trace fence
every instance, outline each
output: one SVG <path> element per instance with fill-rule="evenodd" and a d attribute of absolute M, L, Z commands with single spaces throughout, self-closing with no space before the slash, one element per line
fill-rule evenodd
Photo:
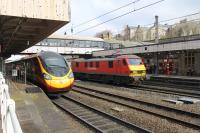
<path fill-rule="evenodd" d="M 0 71 L 0 99 L 1 115 L 2 127 L 3 133 L 22 133 L 22 130 L 16 115 L 15 110 L 15 102 L 12 98 L 11 100 L 9 93 L 8 86 L 5 82 L 5 80 L 2 73 Z"/>

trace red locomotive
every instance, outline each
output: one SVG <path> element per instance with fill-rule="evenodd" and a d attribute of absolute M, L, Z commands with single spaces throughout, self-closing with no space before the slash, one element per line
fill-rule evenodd
<path fill-rule="evenodd" d="M 72 69 L 74 73 L 76 79 L 83 79 L 99 81 L 116 83 L 123 84 L 133 84 L 137 85 L 143 80 L 146 78 L 146 69 L 141 58 L 135 55 L 124 55 L 113 58 L 103 58 L 83 59 L 77 59 L 73 61 L 72 62 Z"/>

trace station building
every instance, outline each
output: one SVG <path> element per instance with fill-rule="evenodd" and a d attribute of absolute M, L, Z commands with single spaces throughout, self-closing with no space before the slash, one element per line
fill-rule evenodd
<path fill-rule="evenodd" d="M 101 57 L 112 56 L 128 54 L 134 54 L 138 55 L 143 58 L 147 69 L 147 73 L 152 74 L 156 73 L 158 74 L 171 75 L 196 76 L 200 76 L 200 59 L 199 61 L 200 55 L 200 36 L 198 35 L 192 35 L 190 36 L 178 37 L 170 39 L 164 39 L 159 41 L 161 42 L 157 44 L 146 42 L 138 42 L 130 43 L 132 42 L 127 43 L 127 47 L 110 50 L 100 51 L 94 51 L 93 54 L 94 57 Z"/>
<path fill-rule="evenodd" d="M 96 37 L 92 37 L 73 35 L 52 35 L 47 38 L 41 41 L 35 45 L 21 52 L 20 54 L 26 55 L 27 54 L 32 54 L 37 53 L 43 51 L 51 51 L 59 53 L 66 57 L 66 59 L 75 58 L 91 58 L 91 56 L 93 51 L 106 50 L 117 48 L 121 48 L 122 46 L 122 44 L 117 44 L 109 43 L 100 38 Z"/>

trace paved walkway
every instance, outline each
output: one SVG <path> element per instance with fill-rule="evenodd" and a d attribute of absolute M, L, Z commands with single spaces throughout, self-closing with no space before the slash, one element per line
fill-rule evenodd
<path fill-rule="evenodd" d="M 64 133 L 71 132 L 71 129 L 66 125 L 68 125 L 64 118 L 60 115 L 60 112 L 43 92 L 44 91 L 35 91 L 32 93 L 26 93 L 26 88 L 33 89 L 37 89 L 37 87 L 32 85 L 25 85 L 20 83 L 10 82 L 9 86 L 11 98 L 15 100 L 16 104 L 16 113 L 23 131 L 25 133 Z"/>

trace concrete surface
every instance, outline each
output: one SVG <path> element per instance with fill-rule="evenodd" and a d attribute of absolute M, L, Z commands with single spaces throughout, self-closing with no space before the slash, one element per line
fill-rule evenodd
<path fill-rule="evenodd" d="M 15 99 L 16 105 L 16 112 L 21 126 L 24 133 L 67 133 L 67 132 L 71 133 L 72 130 L 71 130 L 66 121 L 60 114 L 60 109 L 59 111 L 56 107 L 43 92 L 44 91 L 38 91 L 31 93 L 27 93 L 24 88 L 34 87 L 31 85 L 25 85 L 21 83 L 18 83 L 10 81 L 9 85 L 11 98 Z"/>

